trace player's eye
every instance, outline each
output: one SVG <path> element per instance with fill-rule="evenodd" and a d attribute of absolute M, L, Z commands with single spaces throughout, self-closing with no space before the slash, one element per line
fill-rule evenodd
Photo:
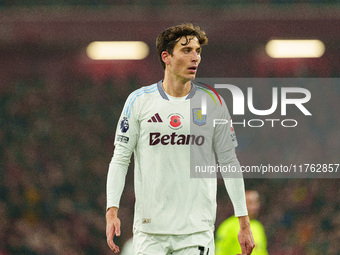
<path fill-rule="evenodd" d="M 183 49 L 184 53 L 189 53 L 190 52 L 190 48 L 185 48 Z"/>

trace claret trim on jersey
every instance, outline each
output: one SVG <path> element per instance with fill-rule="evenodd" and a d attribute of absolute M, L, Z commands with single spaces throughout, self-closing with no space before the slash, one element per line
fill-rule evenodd
<path fill-rule="evenodd" d="M 218 98 L 221 105 L 222 107 L 222 101 L 219 94 L 217 92 L 214 88 L 207 84 L 201 82 L 197 82 L 200 84 L 206 87 L 212 91 L 214 92 L 214 93 L 217 97 Z M 213 99 L 216 105 L 216 102 L 212 94 L 206 89 L 202 87 L 197 86 L 197 88 L 202 90 L 209 94 Z"/>

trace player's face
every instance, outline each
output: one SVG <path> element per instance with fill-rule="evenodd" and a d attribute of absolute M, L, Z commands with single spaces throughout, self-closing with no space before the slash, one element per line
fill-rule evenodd
<path fill-rule="evenodd" d="M 169 65 L 168 67 L 171 74 L 177 77 L 186 81 L 191 80 L 195 78 L 198 66 L 201 60 L 201 45 L 196 37 L 188 37 L 190 43 L 186 44 L 188 40 L 183 36 L 176 44 L 173 50 L 173 54 L 170 57 Z"/>

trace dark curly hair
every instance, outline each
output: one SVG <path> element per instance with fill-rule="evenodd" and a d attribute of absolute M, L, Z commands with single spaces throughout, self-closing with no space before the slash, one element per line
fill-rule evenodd
<path fill-rule="evenodd" d="M 196 37 L 198 40 L 201 46 L 206 45 L 208 42 L 205 31 L 201 30 L 199 26 L 195 26 L 190 23 L 187 23 L 175 26 L 174 26 L 167 29 L 160 34 L 158 36 L 156 40 L 156 47 L 158 55 L 164 70 L 165 68 L 165 64 L 162 60 L 161 55 L 163 51 L 167 51 L 171 56 L 175 45 L 184 35 L 186 37 L 186 41 L 185 45 L 189 44 L 192 37 Z"/>

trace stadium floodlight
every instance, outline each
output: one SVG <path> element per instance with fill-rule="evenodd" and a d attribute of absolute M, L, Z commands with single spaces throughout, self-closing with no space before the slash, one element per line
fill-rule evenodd
<path fill-rule="evenodd" d="M 148 45 L 144 42 L 140 41 L 97 41 L 90 43 L 87 47 L 86 51 L 89 58 L 93 60 L 138 60 L 143 59 L 147 57 L 149 53 L 149 49 Z"/>
<path fill-rule="evenodd" d="M 319 58 L 324 54 L 325 50 L 325 46 L 323 42 L 319 40 L 272 40 L 267 43 L 266 48 L 266 52 L 270 57 L 275 58 Z"/>

